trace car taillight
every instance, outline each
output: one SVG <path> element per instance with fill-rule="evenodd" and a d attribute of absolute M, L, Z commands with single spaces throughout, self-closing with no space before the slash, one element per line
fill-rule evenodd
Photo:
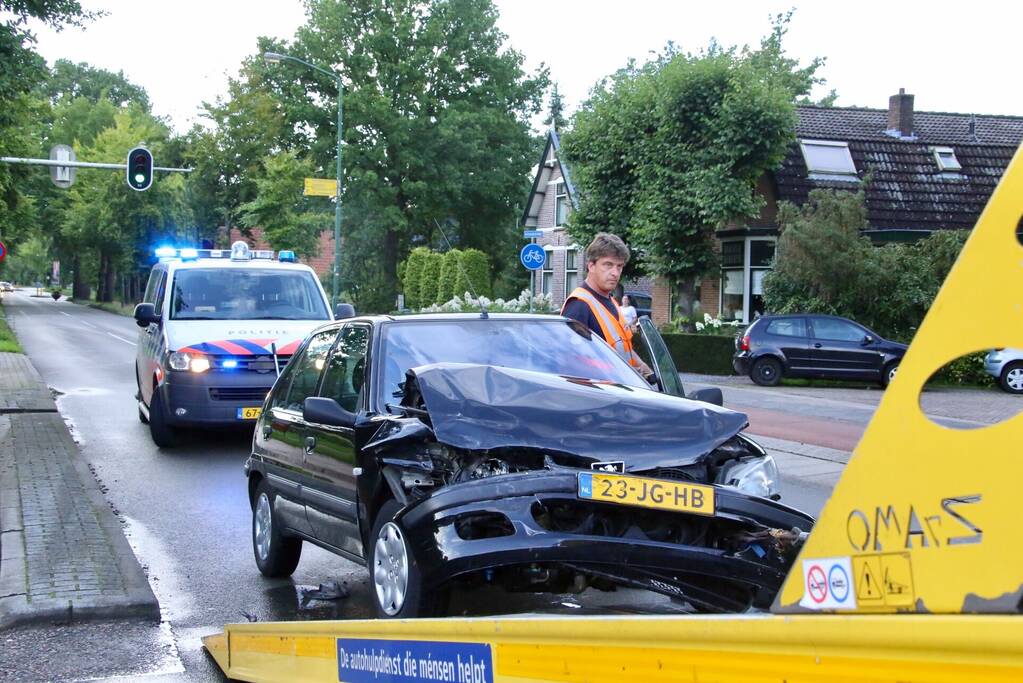
<path fill-rule="evenodd" d="M 742 337 L 739 348 L 743 351 L 750 351 L 750 338 L 748 334 Z"/>

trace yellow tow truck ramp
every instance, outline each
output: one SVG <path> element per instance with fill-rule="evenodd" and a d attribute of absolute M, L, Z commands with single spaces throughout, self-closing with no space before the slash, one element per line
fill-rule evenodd
<path fill-rule="evenodd" d="M 531 681 L 597 682 L 601 681 L 784 682 L 832 681 L 925 682 L 1023 681 L 1023 448 L 1023 412 L 994 426 L 960 431 L 932 423 L 920 409 L 920 393 L 930 376 L 947 363 L 966 354 L 1000 347 L 1023 348 L 1023 247 L 1017 235 L 1023 213 L 1023 147 L 1008 168 L 933 305 L 774 604 L 772 613 L 719 616 L 543 617 L 232 624 L 203 642 L 228 677 L 248 681 L 344 681 L 352 683 L 480 683 Z"/>

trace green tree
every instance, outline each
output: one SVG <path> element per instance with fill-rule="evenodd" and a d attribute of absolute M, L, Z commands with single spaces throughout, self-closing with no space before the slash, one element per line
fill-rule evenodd
<path fill-rule="evenodd" d="M 793 138 L 796 119 L 794 101 L 818 82 L 814 75 L 822 60 L 815 60 L 803 69 L 785 54 L 781 44 L 789 17 L 777 16 L 771 33 L 755 48 L 722 48 L 715 44 L 698 54 L 681 53 L 670 43 L 664 53 L 639 68 L 633 62 L 597 86 L 581 109 L 573 116 L 572 129 L 563 136 L 563 152 L 571 164 L 581 204 L 570 220 L 570 233 L 584 244 L 598 231 L 607 230 L 621 235 L 635 252 L 628 273 L 662 275 L 680 287 L 680 300 L 692 300 L 696 279 L 713 270 L 717 262 L 713 246 L 715 230 L 733 220 L 757 216 L 763 201 L 754 191 L 758 179 L 779 164 Z"/>
<path fill-rule="evenodd" d="M 497 12 L 490 0 L 309 0 L 307 21 L 291 44 L 264 42 L 262 46 L 336 69 L 344 82 L 344 248 L 343 287 L 357 296 L 359 310 L 391 310 L 397 285 L 397 267 L 413 244 L 434 244 L 435 221 L 454 217 L 457 225 L 456 245 L 483 249 L 498 263 L 513 267 L 515 206 L 528 191 L 528 171 L 533 163 L 529 120 L 538 110 L 548 80 L 545 68 L 531 76 L 523 73 L 523 56 L 505 46 L 505 36 L 496 28 Z M 286 62 L 260 69 L 267 89 L 282 105 L 288 129 L 304 137 L 317 170 L 331 178 L 336 155 L 336 81 L 304 67 Z M 367 288 L 368 279 L 379 284 Z"/>
<path fill-rule="evenodd" d="M 459 285 L 456 289 L 456 294 L 464 295 L 464 291 L 470 289 L 469 282 L 478 297 L 492 297 L 491 278 L 491 270 L 489 260 L 485 253 L 476 249 L 466 249 L 462 254 L 461 261 L 464 274 L 459 282 L 464 281 L 467 277 L 468 281 L 465 286 Z"/>
<path fill-rule="evenodd" d="M 405 298 L 405 306 L 413 310 L 421 308 L 425 305 L 422 301 L 420 294 L 420 279 L 430 250 L 425 247 L 417 247 L 410 252 L 405 264 L 403 275 L 402 285 Z"/>
<path fill-rule="evenodd" d="M 301 256 L 305 257 L 318 255 L 319 234 L 331 224 L 331 219 L 322 210 L 316 211 L 311 202 L 304 197 L 302 193 L 304 178 L 312 174 L 312 166 L 308 160 L 302 160 L 293 152 L 283 152 L 265 159 L 264 174 L 255 180 L 256 195 L 254 199 L 240 206 L 240 223 L 248 228 L 261 227 L 265 237 L 274 249 L 291 249 Z"/>
<path fill-rule="evenodd" d="M 461 275 L 461 263 L 462 251 L 458 249 L 452 249 L 443 254 L 436 303 L 442 303 L 451 299 L 456 295 L 464 295 L 464 290 L 459 291 L 465 280 Z"/>
<path fill-rule="evenodd" d="M 438 296 L 440 289 L 439 285 L 441 269 L 443 262 L 443 255 L 439 253 L 430 251 L 426 255 L 420 277 L 419 292 L 419 296 L 423 307 L 438 303 L 443 303 Z"/>
<path fill-rule="evenodd" d="M 558 84 L 554 83 L 552 87 L 549 103 L 548 115 L 544 120 L 544 125 L 553 128 L 558 132 L 562 132 L 567 128 L 568 122 L 564 115 L 564 106 L 563 99 L 559 91 Z"/>
<path fill-rule="evenodd" d="M 144 88 L 130 82 L 122 70 L 116 73 L 90 65 L 84 62 L 76 63 L 63 59 L 57 59 L 50 71 L 49 77 L 38 87 L 40 94 L 55 104 L 62 99 L 75 99 L 80 98 L 93 103 L 106 100 L 116 107 L 134 105 L 146 112 L 150 112 L 150 103 L 148 95 Z"/>

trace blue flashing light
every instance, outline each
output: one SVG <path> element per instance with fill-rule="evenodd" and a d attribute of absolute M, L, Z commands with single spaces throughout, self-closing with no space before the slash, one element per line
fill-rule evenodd
<path fill-rule="evenodd" d="M 177 250 L 172 247 L 164 246 L 156 249 L 154 254 L 159 258 L 171 258 L 177 256 Z"/>
<path fill-rule="evenodd" d="M 194 248 L 184 248 L 180 250 L 180 257 L 183 259 L 197 259 L 199 255 L 198 250 Z"/>
<path fill-rule="evenodd" d="M 281 250 L 278 257 L 280 262 L 297 262 L 297 258 L 295 252 L 291 250 Z"/>
<path fill-rule="evenodd" d="M 222 367 L 226 369 L 232 369 L 236 368 L 238 364 L 237 360 L 231 359 L 230 360 L 226 360 L 222 362 Z"/>

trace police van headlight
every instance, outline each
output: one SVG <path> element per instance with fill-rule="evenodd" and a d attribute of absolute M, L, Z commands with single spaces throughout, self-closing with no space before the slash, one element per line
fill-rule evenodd
<path fill-rule="evenodd" d="M 171 369 L 178 371 L 191 371 L 197 373 L 207 372 L 211 366 L 209 359 L 205 356 L 201 354 L 188 353 L 182 352 L 172 352 L 168 358 L 168 363 Z"/>
<path fill-rule="evenodd" d="M 735 488 L 747 493 L 763 497 L 770 497 L 777 493 L 778 477 L 779 479 L 777 466 L 772 456 L 767 456 L 737 461 L 724 466 L 717 476 L 717 483 Z"/>

